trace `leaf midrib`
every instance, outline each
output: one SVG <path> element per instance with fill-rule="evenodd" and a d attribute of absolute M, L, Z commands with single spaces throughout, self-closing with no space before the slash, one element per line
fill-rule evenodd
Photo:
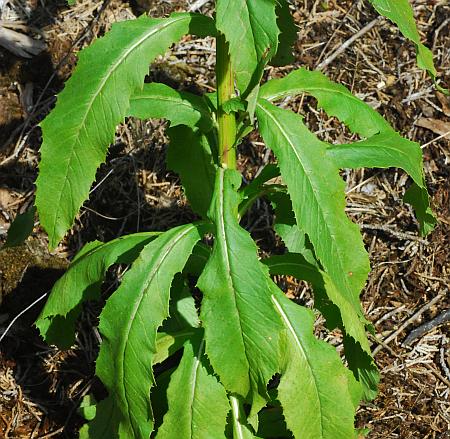
<path fill-rule="evenodd" d="M 238 316 L 238 321 L 239 325 L 242 344 L 244 348 L 244 354 L 247 362 L 247 366 L 250 367 L 249 359 L 247 353 L 247 348 L 245 343 L 241 321 L 240 312 L 237 302 L 236 295 L 237 288 L 235 288 L 232 274 L 228 248 L 228 244 L 227 234 L 225 230 L 224 211 L 224 182 L 225 172 L 222 168 L 221 170 L 219 191 L 220 195 L 219 204 L 220 232 L 222 237 L 222 241 L 223 245 L 221 246 L 225 254 L 226 264 L 226 268 L 228 275 L 228 285 L 232 292 L 232 296 L 234 303 Z M 245 397 L 247 395 L 241 395 Z M 247 376 L 249 379 L 248 374 L 247 372 Z"/>
<path fill-rule="evenodd" d="M 159 257 L 157 262 L 152 265 L 152 269 L 140 293 L 139 298 L 133 309 L 124 332 L 127 336 L 122 338 L 122 342 L 120 346 L 123 353 L 121 356 L 120 368 L 120 378 L 119 383 L 122 388 L 127 408 L 127 415 L 129 412 L 130 404 L 128 398 L 128 394 L 126 391 L 126 387 L 122 378 L 125 377 L 125 362 L 126 352 L 128 349 L 129 343 L 123 343 L 124 340 L 128 341 L 130 332 L 135 320 L 135 317 L 138 312 L 148 287 L 152 282 L 154 277 L 169 254 L 182 238 L 183 238 L 197 226 L 192 225 L 170 242 L 168 246 L 166 244 L 166 249 L 163 255 Z M 130 424 L 134 431 L 134 422 L 130 419 Z"/>
<path fill-rule="evenodd" d="M 285 322 L 289 331 L 294 339 L 295 343 L 308 364 L 309 369 L 311 374 L 314 378 L 314 387 L 319 405 L 320 408 L 319 413 L 322 414 L 322 402 L 320 398 L 320 393 L 316 384 L 317 380 L 314 370 L 308 357 L 305 352 L 297 335 L 287 315 L 273 293 L 271 297 L 273 302 L 277 308 L 282 318 Z M 322 415 L 320 415 L 320 425 L 321 437 L 324 437 L 324 428 L 323 424 Z"/>
<path fill-rule="evenodd" d="M 336 244 L 327 222 L 323 213 L 322 208 L 322 204 L 318 202 L 318 200 L 316 197 L 316 192 L 313 187 L 309 178 L 308 174 L 305 169 L 296 149 L 289 137 L 283 128 L 275 117 L 273 117 L 271 113 L 258 103 L 257 105 L 271 119 L 281 132 L 287 142 L 290 146 L 298 160 L 299 165 L 303 171 L 304 175 L 308 177 L 307 180 L 309 183 L 312 192 L 319 208 L 318 210 L 322 218 L 322 223 L 325 227 L 328 232 L 329 238 L 331 243 L 335 250 L 339 248 Z M 351 289 L 344 275 L 343 279 L 347 292 L 351 293 Z M 345 271 L 342 265 L 341 257 L 338 258 L 341 273 Z M 340 252 L 336 251 L 336 252 L 340 257 Z"/>

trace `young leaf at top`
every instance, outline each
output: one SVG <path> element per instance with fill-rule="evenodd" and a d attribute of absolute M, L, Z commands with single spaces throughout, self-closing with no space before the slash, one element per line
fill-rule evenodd
<path fill-rule="evenodd" d="M 378 13 L 386 17 L 396 24 L 402 34 L 416 45 L 417 51 L 417 62 L 419 67 L 429 73 L 434 80 L 437 74 L 433 61 L 433 55 L 430 49 L 423 45 L 420 40 L 420 36 L 417 30 L 412 7 L 409 0 L 369 0 Z"/>
<path fill-rule="evenodd" d="M 143 80 L 148 71 L 149 63 L 186 33 L 194 33 L 200 36 L 213 35 L 215 31 L 213 21 L 205 16 L 184 13 L 172 15 L 164 19 L 153 19 L 142 15 L 139 19 L 115 24 L 110 32 L 80 53 L 78 65 L 74 73 L 59 96 L 55 108 L 41 124 L 44 139 L 41 148 L 40 172 L 37 181 L 36 203 L 41 222 L 48 234 L 51 247 L 55 247 L 66 231 L 70 228 L 81 205 L 87 198 L 97 168 L 105 159 L 107 148 L 113 140 L 116 127 L 127 114 L 130 98 L 136 90 L 143 85 Z"/>
<path fill-rule="evenodd" d="M 109 397 L 98 405 L 96 418 L 89 424 L 89 434 L 93 437 L 117 437 L 128 437 L 138 439 L 148 439 L 153 428 L 153 423 L 149 398 L 150 389 L 154 382 L 152 371 L 153 358 L 156 350 L 156 337 L 158 329 L 169 314 L 169 296 L 172 281 L 176 273 L 181 272 L 194 246 L 202 237 L 202 227 L 197 223 L 174 228 L 166 232 L 145 247 L 124 277 L 120 286 L 107 301 L 100 317 L 99 329 L 103 337 L 95 372 L 105 385 L 109 392 Z M 110 419 L 108 428 L 104 424 L 105 416 Z"/>
<path fill-rule="evenodd" d="M 279 30 L 277 25 L 276 6 L 276 0 L 217 0 L 216 22 L 217 30 L 224 34 L 229 46 L 232 65 L 235 72 L 237 85 L 241 93 L 245 97 L 257 86 L 261 78 L 264 67 L 277 51 Z"/>
<path fill-rule="evenodd" d="M 75 322 L 81 310 L 80 305 L 87 300 L 99 300 L 101 284 L 109 267 L 116 263 L 131 263 L 136 259 L 143 247 L 158 236 L 160 232 L 144 232 L 118 238 L 106 243 L 96 241 L 88 244 L 80 251 L 70 265 L 68 270 L 54 285 L 44 308 L 35 323 L 45 341 L 50 344 L 55 344 L 62 349 L 71 347 L 75 340 Z"/>
<path fill-rule="evenodd" d="M 313 332 L 313 325 L 314 319 L 311 311 L 292 302 L 278 291 L 272 297 L 287 330 L 285 363 L 278 388 L 278 399 L 281 403 L 288 428 L 292 431 L 295 438 L 310 439 L 348 439 L 354 437 L 354 417 L 359 398 L 356 389 L 353 376 L 344 366 L 334 348 L 323 341 L 315 339 Z"/>
<path fill-rule="evenodd" d="M 227 391 L 246 399 L 253 405 L 253 411 L 258 411 L 265 405 L 266 385 L 278 369 L 280 320 L 270 299 L 270 287 L 272 283 L 267 270 L 258 260 L 256 245 L 248 233 L 240 227 L 237 219 L 238 207 L 241 198 L 237 191 L 241 183 L 240 174 L 236 171 L 219 168 L 217 172 L 215 190 L 209 214 L 215 226 L 215 239 L 212 254 L 198 282 L 198 286 L 203 293 L 203 297 L 200 316 L 205 330 L 206 352 L 214 369 Z"/>
<path fill-rule="evenodd" d="M 354 319 L 364 320 L 359 299 L 359 294 L 366 280 L 369 269 L 369 263 L 358 227 L 349 220 L 345 213 L 344 183 L 340 177 L 338 168 L 326 154 L 326 145 L 307 129 L 300 116 L 290 111 L 279 108 L 260 98 L 256 111 L 261 133 L 268 147 L 272 149 L 277 157 L 283 180 L 286 184 L 288 193 L 290 194 L 298 226 L 307 234 L 314 248 L 316 256 L 332 279 L 344 301 L 354 312 Z M 358 334 L 350 334 L 356 338 Z"/>
<path fill-rule="evenodd" d="M 230 409 L 226 391 L 207 367 L 207 359 L 204 353 L 204 339 L 196 337 L 184 344 L 183 356 L 179 365 L 171 377 L 167 393 L 168 401 L 168 411 L 164 417 L 163 422 L 156 435 L 156 439 L 216 439 L 225 438 L 225 430 L 227 415 Z"/>

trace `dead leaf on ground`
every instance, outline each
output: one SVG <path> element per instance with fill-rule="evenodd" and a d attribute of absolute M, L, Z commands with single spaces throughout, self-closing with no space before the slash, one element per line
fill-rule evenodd
<path fill-rule="evenodd" d="M 438 119 L 430 118 L 420 118 L 415 124 L 419 126 L 430 130 L 437 134 L 445 136 L 445 135 L 450 134 L 450 122 L 446 122 Z"/>

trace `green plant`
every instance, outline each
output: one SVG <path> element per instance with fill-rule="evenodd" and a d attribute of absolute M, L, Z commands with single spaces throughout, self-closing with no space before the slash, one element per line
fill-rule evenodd
<path fill-rule="evenodd" d="M 98 166 L 103 162 L 116 127 L 127 115 L 142 118 L 165 118 L 170 120 L 168 166 L 179 174 L 188 200 L 202 220 L 160 233 L 145 232 L 126 236 L 107 243 L 93 242 L 84 247 L 55 286 L 36 324 L 46 341 L 67 348 L 74 342 L 75 323 L 85 300 L 100 300 L 100 285 L 109 267 L 116 263 L 132 264 L 118 288 L 106 301 L 98 326 L 103 339 L 95 370 L 110 395 L 96 405 L 87 401 L 82 408 L 90 422 L 81 429 L 81 438 L 149 438 L 154 430 L 157 438 L 283 437 L 348 439 L 356 436 L 353 417 L 360 400 L 376 396 L 378 376 L 365 331 L 372 328 L 362 313 L 359 297 L 369 271 L 369 262 L 358 227 L 346 217 L 344 183 L 339 174 L 341 168 L 400 166 L 414 179 L 405 199 L 414 206 L 424 235 L 436 224 L 429 206 L 419 145 L 401 137 L 379 114 L 344 88 L 320 73 L 301 68 L 284 77 L 260 84 L 266 64 L 291 62 L 290 43 L 296 35 L 287 0 L 218 0 L 215 20 L 198 14 L 174 14 L 164 19 L 142 18 L 114 25 L 111 32 L 80 53 L 78 66 L 42 127 L 43 139 L 36 202 L 40 218 L 54 248 L 70 227 L 82 203 L 86 200 Z M 217 38 L 217 93 L 197 96 L 158 83 L 142 84 L 150 62 L 186 33 Z M 312 94 L 326 113 L 335 117 L 364 140 L 344 145 L 327 145 L 310 132 L 299 115 L 273 104 L 281 97 L 303 93 Z M 287 299 L 269 275 L 287 274 L 309 282 L 314 290 L 315 308 L 325 316 L 328 328 L 342 330 L 346 368 L 333 347 L 313 336 L 314 312 Z M 259 260 L 256 244 L 239 220 L 256 199 L 263 196 L 270 200 L 275 210 L 275 229 L 286 245 L 288 253 Z M 268 165 L 254 181 L 244 187 L 236 165 L 236 145 L 256 126 L 277 159 L 277 165 Z M 431 52 L 420 43 L 408 0 L 371 0 L 376 9 L 396 23 L 405 36 L 417 44 L 419 65 L 435 77 Z M 151 368 L 183 349 L 178 366 L 155 377 Z M 203 296 L 195 303 L 187 279 L 194 277 Z M 213 234 L 213 246 L 205 245 L 204 235 Z M 272 178 L 281 174 L 283 184 L 271 184 Z"/>

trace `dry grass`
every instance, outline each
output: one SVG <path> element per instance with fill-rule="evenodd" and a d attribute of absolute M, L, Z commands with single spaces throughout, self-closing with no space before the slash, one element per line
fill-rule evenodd
<path fill-rule="evenodd" d="M 382 377 L 378 399 L 362 406 L 358 413 L 358 425 L 371 428 L 370 438 L 394 439 L 449 438 L 450 414 L 448 344 L 448 323 L 425 334 L 410 346 L 402 346 L 402 342 L 411 330 L 449 308 L 450 266 L 448 252 L 450 245 L 450 207 L 449 186 L 450 141 L 441 130 L 450 125 L 450 101 L 434 91 L 431 81 L 416 67 L 414 49 L 387 20 L 378 21 L 324 68 L 326 75 L 344 84 L 384 115 L 403 135 L 424 145 L 425 171 L 439 225 L 433 233 L 424 239 L 419 238 L 417 224 L 410 208 L 401 201 L 408 183 L 404 173 L 398 170 L 360 170 L 342 173 L 347 183 L 348 214 L 361 225 L 373 268 L 362 298 L 367 317 L 374 323 L 377 335 L 373 343 Z M 134 8 L 117 0 L 101 3 L 85 0 L 68 9 L 63 2 L 47 2 L 46 7 L 34 0 L 28 0 L 18 17 L 35 27 L 33 36 L 43 33 L 48 46 L 47 52 L 30 61 L 18 60 L 0 49 L 0 91 L 5 108 L 0 105 L 0 234 L 6 230 L 12 218 L 33 202 L 40 133 L 36 126 L 53 104 L 54 98 L 75 64 L 75 53 L 95 37 L 103 34 L 113 22 L 133 17 L 143 7 L 155 15 L 164 15 L 175 9 L 187 9 L 188 2 L 138 1 Z M 29 327 L 38 310 L 23 317 L 6 339 L 0 359 L 0 428 L 5 438 L 74 437 L 81 421 L 75 410 L 82 397 L 92 391 L 98 395 L 103 391 L 93 377 L 93 364 L 97 350 L 98 335 L 95 329 L 98 308 L 87 309 L 79 328 L 76 345 L 70 351 L 62 352 L 44 345 Z M 141 122 L 129 120 L 119 128 L 107 162 L 98 172 L 97 183 L 72 232 L 56 252 L 59 258 L 71 258 L 85 242 L 94 239 L 108 240 L 138 230 L 163 230 L 195 218 L 184 198 L 177 177 L 165 169 L 164 159 L 167 142 L 162 121 Z M 298 66 L 315 67 L 330 58 L 348 39 L 377 17 L 365 1 L 293 1 L 294 16 L 299 27 L 295 66 L 267 69 L 267 77 L 281 76 Z M 186 38 L 152 66 L 150 77 L 181 88 L 201 92 L 213 90 L 214 43 L 210 40 L 198 41 Z M 450 84 L 450 6 L 447 1 L 414 1 L 421 37 L 435 52 L 435 61 L 444 83 Z M 309 125 L 321 138 L 333 144 L 356 139 L 333 119 L 328 119 L 307 96 L 284 100 L 283 105 L 304 114 Z M 38 295 L 44 293 L 59 274 L 55 273 L 40 284 L 26 273 L 19 290 L 6 297 L 0 316 L 6 322 Z M 245 221 L 265 252 L 271 250 L 280 243 L 271 230 L 271 213 L 266 203 L 259 202 Z M 258 137 L 251 135 L 240 147 L 239 165 L 246 168 L 243 176 L 250 180 L 260 167 L 273 159 Z M 309 303 L 308 285 L 281 278 L 285 290 Z M 319 320 L 316 331 L 339 346 L 339 334 L 326 334 Z M 45 237 L 37 226 L 34 237 L 42 241 Z"/>

